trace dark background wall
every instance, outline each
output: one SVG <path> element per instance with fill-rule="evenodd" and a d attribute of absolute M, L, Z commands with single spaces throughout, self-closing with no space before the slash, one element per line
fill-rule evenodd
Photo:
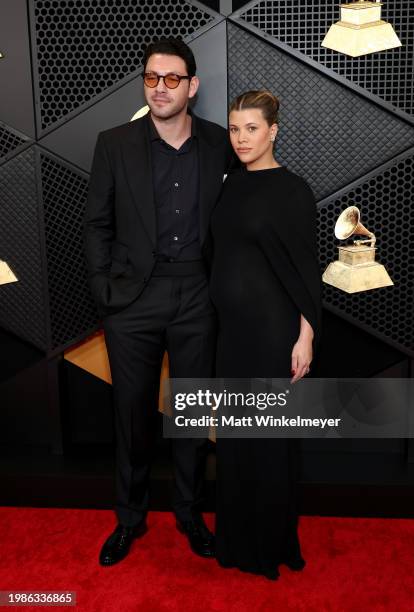
<path fill-rule="evenodd" d="M 99 131 L 128 121 L 144 103 L 140 73 L 143 48 L 154 38 L 176 34 L 190 44 L 196 56 L 201 87 L 194 110 L 205 118 L 227 125 L 227 102 L 244 90 L 266 86 L 281 98 L 281 122 L 277 150 L 278 160 L 309 180 L 318 200 L 321 273 L 337 255 L 333 229 L 338 213 L 351 203 L 361 207 L 362 222 L 377 235 L 378 259 L 387 267 L 395 287 L 350 295 L 324 285 L 324 347 L 313 369 L 319 376 L 412 376 L 414 271 L 413 245 L 414 154 L 413 84 L 414 6 L 408 1 L 389 0 L 383 7 L 383 18 L 392 22 L 403 44 L 402 48 L 353 59 L 322 48 L 320 44 L 330 25 L 339 18 L 339 4 L 320 0 L 297 3 L 293 0 L 238 2 L 183 2 L 176 0 L 2 0 L 0 7 L 0 86 L 0 258 L 8 261 L 20 282 L 0 286 L 0 430 L 2 503 L 34 503 L 38 498 L 48 503 L 106 505 L 111 501 L 112 438 L 111 387 L 62 360 L 63 351 L 101 326 L 87 287 L 81 240 L 81 226 L 93 149 Z M 303 443 L 303 511 L 408 514 L 413 510 L 406 497 L 413 483 L 410 443 L 403 440 L 309 440 Z M 154 468 L 154 481 L 160 507 L 168 478 L 166 442 L 160 440 L 160 461 Z M 28 486 L 36 478 L 37 493 L 30 496 Z M 213 457 L 208 477 L 215 478 Z M 85 480 L 95 487 L 80 486 Z"/>

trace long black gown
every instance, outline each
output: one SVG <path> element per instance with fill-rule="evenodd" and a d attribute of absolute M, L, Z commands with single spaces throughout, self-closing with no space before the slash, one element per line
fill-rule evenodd
<path fill-rule="evenodd" d="M 219 328 L 217 349 L 216 376 L 226 378 L 291 378 L 291 353 L 300 331 L 300 313 L 304 315 L 314 329 L 314 352 L 319 344 L 321 308 L 321 281 L 316 238 L 316 208 L 312 191 L 304 180 L 284 167 L 255 171 L 236 169 L 226 179 L 221 197 L 212 215 L 213 256 L 210 286 L 211 297 L 218 314 Z M 218 438 L 216 444 L 217 456 L 216 557 L 223 567 L 235 567 L 276 580 L 280 563 L 285 563 L 293 569 L 300 569 L 304 566 L 297 533 L 298 520 L 295 499 L 295 488 L 297 476 L 297 439 Z"/>

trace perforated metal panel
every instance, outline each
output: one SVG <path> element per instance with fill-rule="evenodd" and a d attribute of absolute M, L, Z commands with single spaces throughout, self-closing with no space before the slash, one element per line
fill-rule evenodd
<path fill-rule="evenodd" d="M 167 36 L 186 38 L 215 20 L 214 14 L 205 7 L 180 0 L 168 0 L 161 2 L 154 0 L 37 0 L 31 0 L 34 18 L 35 51 L 37 55 L 37 81 L 41 119 L 41 128 L 44 129 L 133 73 L 140 67 L 144 50 L 150 41 Z"/>
<path fill-rule="evenodd" d="M 414 128 L 407 123 L 368 101 L 351 90 L 235 25 L 228 23 L 229 96 L 230 100 L 246 90 L 266 87 L 281 98 L 280 126 L 276 150 L 278 159 L 292 170 L 308 179 L 318 199 L 333 193 L 414 144 Z"/>
<path fill-rule="evenodd" d="M 96 309 L 89 292 L 82 240 L 82 223 L 87 193 L 88 180 L 86 176 L 63 164 L 49 155 L 41 153 L 41 170 L 45 225 L 48 278 L 51 325 L 51 349 L 66 345 L 90 329 L 97 323 Z"/>
<path fill-rule="evenodd" d="M 392 23 L 403 45 L 403 47 L 357 58 L 352 58 L 321 47 L 321 43 L 330 26 L 340 18 L 340 0 L 308 0 L 304 3 L 293 0 L 264 0 L 251 3 L 236 14 L 241 20 L 254 26 L 329 68 L 407 113 L 412 114 L 414 109 L 414 82 L 412 77 L 413 71 L 414 43 L 414 3 L 410 0 L 387 0 L 382 7 L 382 19 Z"/>
<path fill-rule="evenodd" d="M 21 135 L 8 126 L 4 124 L 0 123 L 0 164 L 8 159 L 13 155 L 17 153 L 20 148 L 28 143 L 30 139 L 29 138 L 25 138 Z"/>
<path fill-rule="evenodd" d="M 27 5 L 27 0 L 0 0 L 0 51 L 4 54 L 0 62 L 0 80 L 1 84 L 0 107 L 0 120 L 32 138 L 35 138 L 35 126 L 33 96 L 32 63 L 30 48 L 30 36 L 28 24 Z"/>
<path fill-rule="evenodd" d="M 43 350 L 47 348 L 46 294 L 43 278 L 41 246 L 39 226 L 42 221 L 37 196 L 37 191 L 34 147 L 31 147 L 7 162 L 0 167 L 0 192 L 1 212 L 0 235 L 0 258 L 8 262 L 19 281 L 0 286 L 0 326 L 12 332 Z"/>
<path fill-rule="evenodd" d="M 414 157 L 412 152 L 384 170 L 373 174 L 368 180 L 362 181 L 341 196 L 325 203 L 319 212 L 319 233 L 320 259 L 323 272 L 330 262 L 338 258 L 337 244 L 341 243 L 334 237 L 334 228 L 337 217 L 347 206 L 355 205 L 361 210 L 361 221 L 365 227 L 374 232 L 377 238 L 377 252 L 376 259 L 385 266 L 395 286 L 352 294 L 348 294 L 324 283 L 324 299 L 326 303 L 384 339 L 390 340 L 401 349 L 414 355 L 414 245 L 413 241 L 414 219 Z"/>

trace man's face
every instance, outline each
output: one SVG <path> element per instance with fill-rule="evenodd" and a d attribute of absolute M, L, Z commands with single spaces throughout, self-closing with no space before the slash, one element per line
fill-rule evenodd
<path fill-rule="evenodd" d="M 148 105 L 153 116 L 160 119 L 168 119 L 177 115 L 187 108 L 188 100 L 194 96 L 198 88 L 198 77 L 193 77 L 190 82 L 188 79 L 182 79 L 179 85 L 174 90 L 165 86 L 164 79 L 160 79 L 157 86 L 152 89 L 144 84 L 144 94 Z M 173 73 L 182 76 L 188 75 L 185 63 L 183 59 L 174 55 L 158 54 L 154 54 L 150 56 L 145 69 L 146 73 L 151 72 L 163 76 L 169 73 Z"/>

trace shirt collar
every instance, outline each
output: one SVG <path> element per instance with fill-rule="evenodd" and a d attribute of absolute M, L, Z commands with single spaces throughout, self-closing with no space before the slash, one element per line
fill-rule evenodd
<path fill-rule="evenodd" d="M 157 140 L 161 141 L 162 140 L 159 134 L 151 117 L 151 113 L 149 111 L 145 116 L 147 121 L 147 125 L 149 130 L 150 141 L 153 142 Z M 198 136 L 197 130 L 196 119 L 193 113 L 188 108 L 188 114 L 192 117 L 191 128 L 191 138 L 197 138 Z"/>

